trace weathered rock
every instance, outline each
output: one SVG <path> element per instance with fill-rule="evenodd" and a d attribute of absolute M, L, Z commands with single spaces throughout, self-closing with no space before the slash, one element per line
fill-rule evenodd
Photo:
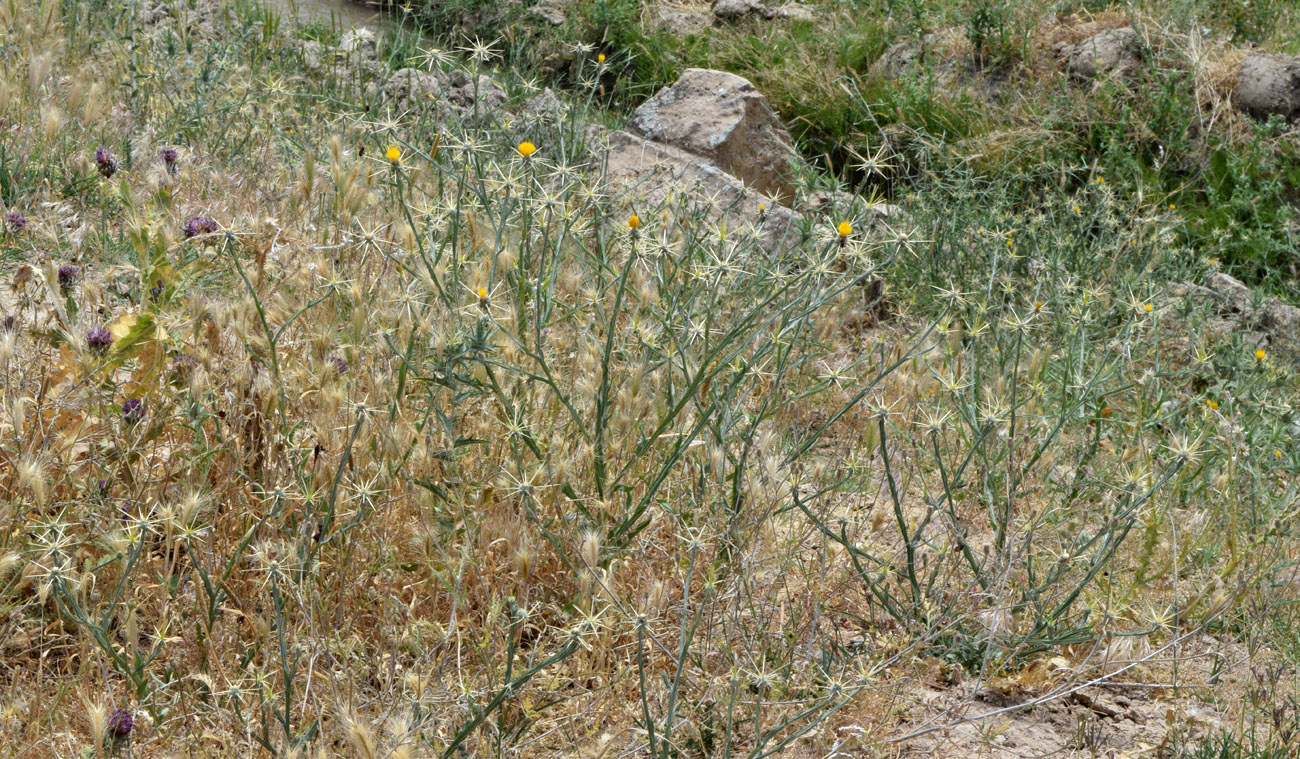
<path fill-rule="evenodd" d="M 1237 88 L 1233 96 L 1233 101 L 1238 108 L 1255 117 L 1265 118 L 1273 114 L 1279 114 L 1290 120 L 1300 118 L 1300 58 L 1258 53 L 1247 56 L 1239 68 Z"/>
<path fill-rule="evenodd" d="M 565 111 L 564 106 L 555 94 L 550 88 L 546 88 L 542 92 L 526 101 L 521 109 L 521 114 L 533 120 L 550 121 L 557 121 L 561 119 Z"/>
<path fill-rule="evenodd" d="M 811 21 L 815 18 L 812 10 L 802 5 L 795 3 L 788 3 L 771 10 L 769 17 L 783 19 L 793 21 Z"/>
<path fill-rule="evenodd" d="M 659 28 L 677 36 L 685 36 L 698 33 L 707 28 L 711 22 L 711 18 L 706 13 L 661 6 L 657 6 L 654 10 L 656 21 Z"/>
<path fill-rule="evenodd" d="M 296 40 L 291 37 L 286 46 L 297 51 L 300 56 L 304 69 L 312 73 L 319 73 L 324 70 L 329 51 L 321 42 L 313 40 Z"/>
<path fill-rule="evenodd" d="M 731 239 L 742 239 L 752 234 L 759 248 L 769 255 L 779 255 L 800 241 L 796 215 L 790 210 L 775 203 L 773 199 L 749 187 L 711 161 L 673 146 L 654 142 L 627 131 L 613 131 L 604 136 L 608 146 L 598 150 L 598 160 L 605 164 L 604 174 L 610 193 L 632 209 L 684 206 L 684 218 L 702 210 L 712 222 L 725 221 Z M 589 140 L 597 135 L 588 133 Z"/>
<path fill-rule="evenodd" d="M 674 85 L 663 89 L 635 110 L 628 129 L 651 140 L 673 146 L 711 160 L 719 167 L 787 206 L 794 200 L 794 152 L 788 131 L 769 107 L 765 98 L 747 80 L 730 73 L 700 69 L 686 69 Z"/>
<path fill-rule="evenodd" d="M 712 7 L 713 16 L 725 21 L 735 21 L 754 15 L 767 19 L 812 20 L 814 15 L 811 10 L 795 2 L 790 2 L 778 7 L 771 7 L 763 0 L 713 0 Z"/>
<path fill-rule="evenodd" d="M 393 73 L 383 87 L 384 97 L 394 104 L 404 109 L 435 106 L 443 94 L 448 82 L 445 74 L 412 68 L 403 68 Z"/>
<path fill-rule="evenodd" d="M 341 36 L 337 48 L 340 52 L 366 60 L 372 60 L 377 58 L 377 43 L 376 36 L 373 30 L 364 27 L 346 30 Z"/>
<path fill-rule="evenodd" d="M 1252 295 L 1248 286 L 1230 275 L 1220 272 L 1214 272 L 1207 279 L 1207 287 L 1218 296 L 1223 304 L 1230 310 L 1248 316 L 1253 316 L 1255 310 L 1252 305 Z"/>
<path fill-rule="evenodd" d="M 712 4 L 712 13 L 720 19 L 728 21 L 736 21 L 752 14 L 756 14 L 766 17 L 769 12 L 765 5 L 759 0 L 714 0 Z"/>
<path fill-rule="evenodd" d="M 1136 31 L 1130 27 L 1125 27 L 1101 32 L 1068 48 L 1068 69 L 1071 75 L 1079 79 L 1088 80 L 1107 75 L 1120 75 L 1131 72 L 1140 60 L 1140 40 Z"/>
<path fill-rule="evenodd" d="M 542 2 L 529 8 L 527 12 L 528 14 L 541 20 L 548 24 L 555 26 L 561 26 L 565 24 L 567 20 L 567 16 L 562 6 L 554 2 Z"/>
<path fill-rule="evenodd" d="M 1277 335 L 1286 337 L 1293 342 L 1300 338 L 1300 308 L 1271 298 L 1264 304 L 1261 321 L 1265 327 Z"/>
<path fill-rule="evenodd" d="M 478 114 L 490 113 L 504 105 L 508 99 L 505 90 L 486 75 L 479 75 L 476 81 L 463 71 L 457 71 L 450 79 L 447 99 L 455 108 L 466 109 L 473 106 Z"/>
<path fill-rule="evenodd" d="M 921 45 L 911 40 L 902 40 L 890 46 L 870 67 L 869 72 L 874 77 L 886 79 L 896 79 L 918 67 L 923 61 L 923 49 Z"/>

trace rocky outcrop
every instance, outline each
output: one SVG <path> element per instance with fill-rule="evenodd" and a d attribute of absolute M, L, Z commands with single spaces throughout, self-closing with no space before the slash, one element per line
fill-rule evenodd
<path fill-rule="evenodd" d="M 762 0 L 713 0 L 712 11 L 714 16 L 725 21 L 737 21 L 750 16 L 756 16 L 768 19 L 784 19 L 810 21 L 813 17 L 812 10 L 793 2 L 776 7 L 772 7 Z"/>
<path fill-rule="evenodd" d="M 753 233 L 760 248 L 769 254 L 777 254 L 794 245 L 800 238 L 794 213 L 720 168 L 716 163 L 675 146 L 658 143 L 626 130 L 606 133 L 603 154 L 605 179 L 611 191 L 634 212 L 638 208 L 686 206 L 686 216 L 699 209 L 710 221 L 723 222 L 733 238 Z"/>
<path fill-rule="evenodd" d="M 1130 27 L 1103 31 L 1066 49 L 1068 60 L 1067 68 L 1071 75 L 1081 80 L 1091 80 L 1100 76 L 1128 74 L 1134 71 L 1140 60 L 1140 39 L 1136 31 Z"/>
<path fill-rule="evenodd" d="M 1226 273 L 1214 272 L 1208 276 L 1204 286 L 1188 283 L 1173 286 L 1170 293 L 1194 303 L 1210 308 L 1214 315 L 1209 324 L 1212 332 L 1221 337 L 1233 334 L 1243 334 L 1249 344 L 1263 345 L 1295 351 L 1300 345 L 1300 308 L 1274 298 L 1258 297 L 1246 284 Z"/>
<path fill-rule="evenodd" d="M 1238 108 L 1257 118 L 1266 118 L 1273 114 L 1278 114 L 1289 120 L 1300 118 L 1300 58 L 1260 53 L 1256 53 L 1246 57 L 1242 62 L 1238 72 L 1238 84 L 1232 100 Z"/>
<path fill-rule="evenodd" d="M 637 109 L 628 125 L 630 131 L 653 142 L 671 146 L 703 158 L 783 205 L 790 205 L 794 197 L 794 151 L 789 133 L 768 105 L 766 99 L 747 80 L 730 73 L 700 69 L 686 69 L 674 85 L 663 89 Z"/>

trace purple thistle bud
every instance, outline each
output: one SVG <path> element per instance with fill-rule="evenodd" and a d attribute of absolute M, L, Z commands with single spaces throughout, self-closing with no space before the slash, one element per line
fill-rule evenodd
<path fill-rule="evenodd" d="M 6 214 L 6 220 L 9 227 L 13 232 L 20 232 L 25 228 L 28 222 L 25 216 L 17 211 L 13 211 Z"/>
<path fill-rule="evenodd" d="M 122 407 L 123 419 L 129 425 L 135 425 L 144 419 L 146 413 L 143 401 L 138 398 L 130 398 L 123 402 Z"/>
<path fill-rule="evenodd" d="M 107 179 L 112 177 L 116 172 L 118 168 L 118 162 L 110 151 L 107 148 L 101 147 L 96 150 L 95 159 L 99 171 L 103 177 Z"/>
<path fill-rule="evenodd" d="M 183 229 L 185 237 L 189 238 L 197 236 L 201 234 L 209 234 L 218 231 L 218 226 L 216 221 L 210 217 L 201 214 L 190 217 L 185 224 Z"/>
<path fill-rule="evenodd" d="M 350 367 L 348 361 L 341 356 L 336 355 L 328 358 L 327 362 L 334 368 L 338 375 L 343 375 L 347 373 Z"/>
<path fill-rule="evenodd" d="M 65 264 L 58 269 L 58 282 L 62 290 L 66 291 L 76 286 L 79 280 L 79 269 L 76 265 L 70 264 Z"/>
<path fill-rule="evenodd" d="M 129 710 L 119 708 L 110 713 L 107 719 L 106 724 L 109 735 L 116 740 L 120 740 L 129 736 L 134 726 L 134 718 Z"/>
<path fill-rule="evenodd" d="M 16 332 L 17 328 L 17 322 L 15 317 L 10 315 L 5 317 L 0 322 L 0 331 L 8 333 Z"/>
<path fill-rule="evenodd" d="M 177 167 L 178 153 L 175 148 L 167 147 L 160 150 L 160 156 L 164 163 L 169 173 L 175 173 Z"/>
<path fill-rule="evenodd" d="M 86 334 L 86 340 L 90 351 L 96 355 L 102 355 L 106 353 L 113 342 L 113 335 L 103 326 L 90 329 Z"/>
<path fill-rule="evenodd" d="M 96 488 L 99 495 L 102 498 L 108 495 L 111 485 L 110 481 L 103 478 L 96 479 Z"/>

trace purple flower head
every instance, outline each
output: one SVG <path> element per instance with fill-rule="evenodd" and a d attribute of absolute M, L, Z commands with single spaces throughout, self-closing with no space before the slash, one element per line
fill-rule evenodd
<path fill-rule="evenodd" d="M 190 376 L 198 365 L 198 360 L 193 355 L 186 353 L 180 353 L 172 356 L 172 367 L 177 376 L 181 378 L 186 378 Z"/>
<path fill-rule="evenodd" d="M 134 726 L 134 720 L 130 710 L 119 708 L 110 713 L 107 719 L 106 725 L 110 736 L 115 739 L 123 739 L 129 736 Z"/>
<path fill-rule="evenodd" d="M 86 334 L 86 338 L 87 344 L 91 352 L 97 355 L 102 355 L 106 353 L 113 342 L 113 335 L 103 326 L 90 329 Z"/>
<path fill-rule="evenodd" d="M 350 367 L 346 359 L 341 356 L 336 355 L 328 358 L 327 361 L 336 371 L 339 376 L 343 375 L 347 373 Z"/>
<path fill-rule="evenodd" d="M 175 148 L 168 147 L 162 149 L 159 154 L 165 165 L 169 173 L 174 173 L 177 167 L 178 153 Z"/>
<path fill-rule="evenodd" d="M 123 419 L 129 425 L 135 425 L 144 419 L 146 413 L 143 401 L 138 398 L 130 398 L 123 402 L 122 407 Z"/>
<path fill-rule="evenodd" d="M 103 478 L 96 479 L 96 488 L 99 495 L 102 498 L 108 495 L 111 485 L 110 481 Z"/>
<path fill-rule="evenodd" d="M 66 291 L 76 286 L 79 280 L 79 269 L 76 265 L 70 264 L 64 264 L 58 270 L 58 282 L 62 290 Z"/>
<path fill-rule="evenodd" d="M 96 150 L 95 159 L 99 171 L 104 178 L 111 178 L 116 172 L 118 168 L 118 162 L 110 151 L 107 148 L 101 147 Z"/>
<path fill-rule="evenodd" d="M 28 221 L 24 215 L 16 211 L 6 213 L 6 220 L 10 229 L 15 232 L 21 232 L 26 226 Z"/>
<path fill-rule="evenodd" d="M 210 217 L 201 214 L 190 217 L 185 224 L 183 230 L 186 238 L 190 238 L 203 234 L 209 234 L 218 231 L 218 226 L 216 221 Z"/>

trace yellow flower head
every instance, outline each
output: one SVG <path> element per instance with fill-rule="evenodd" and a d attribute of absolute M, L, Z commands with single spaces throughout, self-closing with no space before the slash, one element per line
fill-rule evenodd
<path fill-rule="evenodd" d="M 1263 360 L 1266 356 L 1266 352 L 1264 348 L 1260 348 L 1255 351 L 1255 357 L 1259 360 Z"/>
<path fill-rule="evenodd" d="M 604 63 L 606 60 L 606 56 L 604 53 L 600 53 L 599 55 L 598 53 L 597 59 L 598 63 Z"/>
<path fill-rule="evenodd" d="M 1042 309 L 1044 304 L 1041 300 L 1035 302 L 1034 307 L 1034 311 L 1038 311 Z"/>
<path fill-rule="evenodd" d="M 852 224 L 849 221 L 845 220 L 839 223 L 837 227 L 838 234 L 843 238 L 852 234 L 853 230 Z"/>
<path fill-rule="evenodd" d="M 1153 305 L 1150 303 L 1146 303 L 1143 307 L 1145 312 L 1150 314 L 1153 310 Z"/>
<path fill-rule="evenodd" d="M 488 290 L 484 287 L 480 287 L 477 291 L 478 298 L 482 301 L 486 301 L 488 298 Z"/>
<path fill-rule="evenodd" d="M 1207 401 L 1207 406 L 1212 410 L 1218 410 L 1220 404 L 1215 400 L 1211 399 Z"/>
<path fill-rule="evenodd" d="M 537 148 L 532 142 L 525 141 L 520 143 L 517 149 L 520 154 L 526 158 L 529 157 L 536 152 Z"/>
<path fill-rule="evenodd" d="M 641 223 L 640 219 L 637 215 L 633 214 L 628 219 L 627 224 L 629 228 L 634 230 L 638 229 Z"/>
<path fill-rule="evenodd" d="M 399 147 L 395 145 L 391 145 L 386 149 L 385 156 L 390 162 L 395 163 L 399 161 L 401 157 L 401 151 Z"/>

